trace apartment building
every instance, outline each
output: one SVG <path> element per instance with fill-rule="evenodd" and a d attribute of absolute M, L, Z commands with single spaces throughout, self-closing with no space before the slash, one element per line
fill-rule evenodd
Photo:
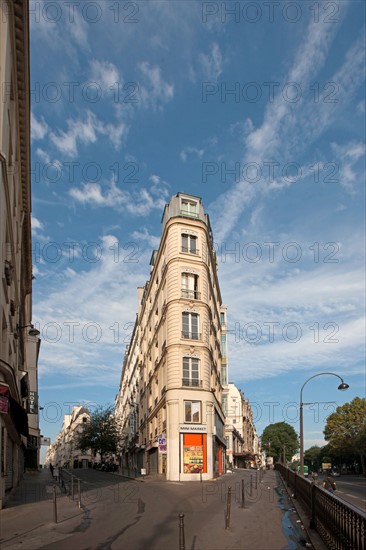
<path fill-rule="evenodd" d="M 126 348 L 122 369 L 119 391 L 115 400 L 115 414 L 120 430 L 120 448 L 119 465 L 121 469 L 141 470 L 144 464 L 144 448 L 140 445 L 139 426 L 139 405 L 140 399 L 139 384 L 140 380 L 139 363 L 139 327 L 136 321 L 131 337 L 130 343 Z"/>
<path fill-rule="evenodd" d="M 83 406 L 74 406 L 70 414 L 65 414 L 61 430 L 57 436 L 54 443 L 50 445 L 46 453 L 45 464 L 47 465 L 51 464 L 56 467 L 75 468 L 86 468 L 91 467 L 94 462 L 94 457 L 91 451 L 83 452 L 78 448 L 78 437 L 82 433 L 84 425 L 90 421 L 90 417 L 89 410 Z"/>
<path fill-rule="evenodd" d="M 0 5 L 0 234 L 0 257 L 1 275 L 0 298 L 1 331 L 0 354 L 0 509 L 4 503 L 6 492 L 16 486 L 25 468 L 37 468 L 39 461 L 39 443 L 37 366 L 40 342 L 37 331 L 32 327 L 31 208 L 30 160 L 29 49 L 28 0 L 1 0 Z"/>
<path fill-rule="evenodd" d="M 159 249 L 153 251 L 150 263 L 150 278 L 143 287 L 138 289 L 138 312 L 134 334 L 125 357 L 119 395 L 116 400 L 126 419 L 135 419 L 129 425 L 129 440 L 136 448 L 130 448 L 129 459 L 144 467 L 149 475 L 160 474 L 169 480 L 186 480 L 211 479 L 224 473 L 226 444 L 224 429 L 225 420 L 221 405 L 223 364 L 221 346 L 222 323 L 227 311 L 222 305 L 212 233 L 209 218 L 199 197 L 177 193 L 166 206 L 162 218 L 162 235 Z M 126 431 L 120 436 L 125 438 Z"/>
<path fill-rule="evenodd" d="M 261 461 L 261 455 L 259 447 L 259 442 L 253 419 L 253 413 L 249 401 L 245 398 L 243 393 L 233 383 L 229 383 L 223 397 L 223 407 L 226 418 L 225 432 L 227 448 L 227 463 L 228 467 L 249 467 L 255 464 L 259 465 Z"/>

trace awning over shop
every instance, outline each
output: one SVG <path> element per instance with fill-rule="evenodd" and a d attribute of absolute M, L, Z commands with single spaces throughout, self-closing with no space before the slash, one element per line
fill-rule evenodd
<path fill-rule="evenodd" d="M 239 458 L 239 457 L 243 458 L 247 460 L 255 460 L 255 456 L 253 454 L 249 453 L 235 453 L 234 451 L 233 456 Z"/>

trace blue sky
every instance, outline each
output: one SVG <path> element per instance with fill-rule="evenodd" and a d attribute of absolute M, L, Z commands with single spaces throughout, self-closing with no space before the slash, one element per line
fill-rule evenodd
<path fill-rule="evenodd" d="M 31 2 L 33 257 L 34 274 L 33 321 L 42 333 L 39 378 L 42 434 L 54 438 L 73 404 L 112 404 L 118 389 L 124 349 L 131 333 L 137 308 L 137 288 L 148 280 L 150 254 L 160 241 L 162 212 L 166 202 L 179 191 L 200 196 L 212 222 L 223 302 L 228 306 L 230 380 L 236 383 L 251 401 L 259 435 L 270 422 L 289 421 L 298 432 L 298 396 L 304 380 L 319 372 L 333 372 L 345 378 L 351 389 L 343 393 L 337 391 L 338 380 L 330 376 L 311 381 L 304 391 L 304 401 L 329 401 L 341 404 L 365 393 L 364 332 L 365 169 L 364 2 L 108 2 Z M 336 405 L 319 404 L 319 410 L 305 410 L 305 446 L 323 443 L 324 420 Z"/>

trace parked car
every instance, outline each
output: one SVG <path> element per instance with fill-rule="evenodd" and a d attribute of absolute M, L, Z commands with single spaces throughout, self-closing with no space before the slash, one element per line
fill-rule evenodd
<path fill-rule="evenodd" d="M 336 471 L 332 471 L 330 475 L 333 477 L 339 477 L 340 475 L 340 473 Z"/>

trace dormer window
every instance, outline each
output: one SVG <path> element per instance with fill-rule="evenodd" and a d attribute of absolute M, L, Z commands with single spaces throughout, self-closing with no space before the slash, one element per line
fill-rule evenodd
<path fill-rule="evenodd" d="M 181 214 L 184 216 L 193 217 L 197 217 L 198 215 L 198 205 L 196 201 L 187 199 L 182 197 L 181 202 Z"/>

